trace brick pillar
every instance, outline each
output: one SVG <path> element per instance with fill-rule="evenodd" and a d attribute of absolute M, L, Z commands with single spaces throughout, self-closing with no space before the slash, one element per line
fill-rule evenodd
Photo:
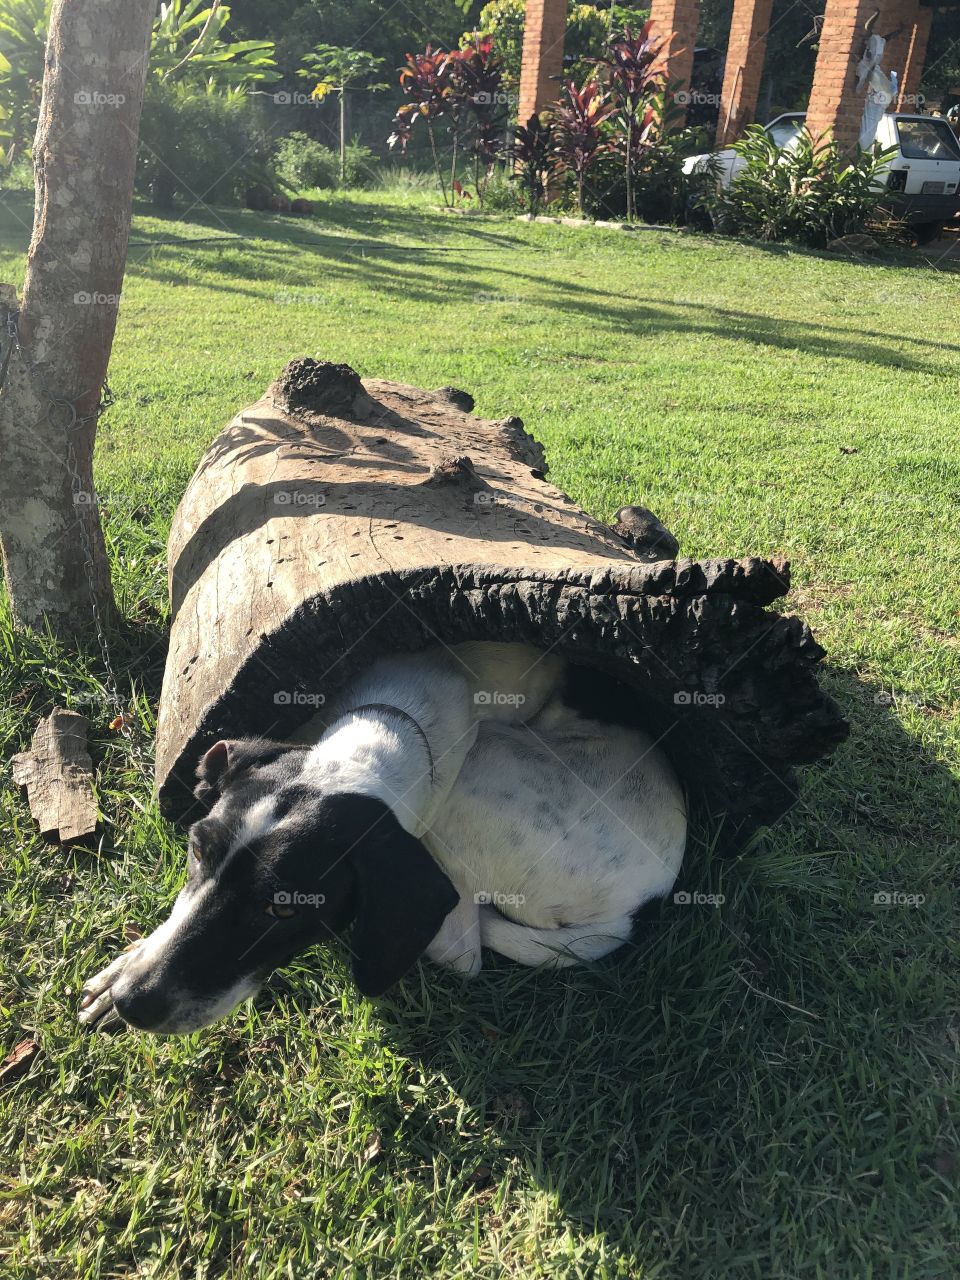
<path fill-rule="evenodd" d="M 717 134 L 717 145 L 722 146 L 732 142 L 755 117 L 764 61 L 773 0 L 735 0 L 727 52 Z"/>
<path fill-rule="evenodd" d="M 518 122 L 524 126 L 531 115 L 539 113 L 543 108 L 559 99 L 567 15 L 567 0 L 526 0 L 524 34 L 518 112 Z"/>
<path fill-rule="evenodd" d="M 676 93 L 681 116 L 689 93 L 695 45 L 699 22 L 699 0 L 652 0 L 650 15 L 653 26 L 652 34 L 656 41 L 663 44 L 661 55 L 656 64 L 657 68 L 665 72 L 671 93 Z"/>
<path fill-rule="evenodd" d="M 843 151 L 852 150 L 857 141 L 864 104 L 864 93 L 855 91 L 856 65 L 860 58 L 866 39 L 863 23 L 879 6 L 880 14 L 870 30 L 877 35 L 895 28 L 900 22 L 915 20 L 916 0 L 827 0 L 817 60 L 807 114 L 807 126 L 815 139 L 830 131 Z M 884 58 L 884 70 L 889 66 L 889 58 Z"/>
<path fill-rule="evenodd" d="M 916 25 L 918 6 L 918 0 L 905 0 L 903 15 L 899 24 L 903 29 L 887 41 L 882 65 L 885 71 L 897 71 L 900 85 L 902 91 L 903 75 L 911 42 Z M 885 30 L 875 25 L 873 29 L 883 35 Z"/>
<path fill-rule="evenodd" d="M 902 67 L 897 68 L 900 72 L 900 94 L 897 104 L 897 110 L 909 112 L 919 112 L 923 105 L 919 95 L 920 86 L 924 68 L 933 12 L 933 8 L 921 4 L 916 11 L 916 19 L 909 33 L 910 37 L 905 53 Z"/>

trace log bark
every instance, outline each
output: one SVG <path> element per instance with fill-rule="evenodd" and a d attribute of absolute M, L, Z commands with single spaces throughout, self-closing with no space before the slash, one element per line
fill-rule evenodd
<path fill-rule="evenodd" d="M 17 623 L 37 628 L 46 620 L 58 635 L 91 628 L 91 591 L 102 613 L 112 608 L 112 592 L 92 473 L 96 420 L 113 340 L 126 257 L 139 126 L 155 0 L 55 0 L 50 19 L 40 118 L 34 148 L 36 188 L 35 220 L 21 304 L 9 285 L 0 296 L 0 368 L 7 362 L 6 380 L 0 395 L 0 539 L 7 585 Z M 14 349 L 7 325 L 12 318 L 19 329 L 19 349 Z"/>
<path fill-rule="evenodd" d="M 820 757 L 846 734 L 846 724 L 815 678 L 822 651 L 803 622 L 765 610 L 789 588 L 789 567 L 782 559 L 648 560 L 651 513 L 621 509 L 622 535 L 589 516 L 544 479 L 544 455 L 517 418 L 486 422 L 457 407 L 470 399 L 358 376 L 347 367 L 294 361 L 261 401 L 242 412 L 209 447 L 172 521 L 168 552 L 173 622 L 158 723 L 157 779 L 163 812 L 184 823 L 199 815 L 192 805 L 193 773 L 200 754 L 220 737 L 289 735 L 378 654 L 470 640 L 520 641 L 555 651 L 617 679 L 688 784 L 712 811 L 729 817 L 730 845 L 795 802 L 794 766 Z"/>
<path fill-rule="evenodd" d="M 45 838 L 63 844 L 74 843 L 94 833 L 99 818 L 93 784 L 92 762 L 87 749 L 88 721 L 77 713 L 57 708 L 39 724 L 33 736 L 31 750 L 12 756 L 13 781 L 27 789 L 30 811 Z"/>

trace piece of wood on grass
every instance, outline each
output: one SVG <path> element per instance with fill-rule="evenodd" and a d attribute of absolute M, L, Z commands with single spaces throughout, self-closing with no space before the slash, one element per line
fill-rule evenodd
<path fill-rule="evenodd" d="M 93 774 L 92 762 L 87 747 L 88 721 L 76 712 L 55 708 L 51 714 L 40 722 L 33 736 L 31 750 L 14 756 L 12 760 L 14 781 L 27 789 L 29 807 L 45 838 L 64 845 L 77 842 L 95 831 L 98 818 L 97 806 L 92 784 Z"/>
<path fill-rule="evenodd" d="M 0 1086 L 4 1086 L 12 1083 L 27 1073 L 33 1061 L 40 1051 L 39 1041 L 29 1038 L 20 1042 L 6 1058 L 0 1064 Z"/>

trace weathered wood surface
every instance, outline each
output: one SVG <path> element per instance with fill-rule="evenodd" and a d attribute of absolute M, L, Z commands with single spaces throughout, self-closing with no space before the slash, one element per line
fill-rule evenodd
<path fill-rule="evenodd" d="M 45 838 L 64 844 L 72 843 L 94 833 L 98 819 L 97 804 L 92 784 L 93 774 L 92 761 L 87 749 L 88 723 L 84 717 L 72 711 L 57 708 L 39 724 L 33 735 L 31 750 L 12 756 L 13 781 L 27 789 L 29 808 Z"/>
<path fill-rule="evenodd" d="M 182 822 L 190 818 L 193 771 L 200 753 L 220 736 L 289 734 L 378 653 L 474 639 L 517 640 L 550 648 L 614 674 L 632 688 L 685 780 L 742 834 L 794 802 L 793 766 L 822 756 L 847 730 L 835 706 L 818 687 L 814 667 L 824 654 L 802 622 L 763 609 L 789 589 L 787 563 L 759 559 L 649 562 L 649 523 L 621 519 L 616 532 L 586 514 L 545 480 L 543 452 L 515 418 L 496 423 L 471 416 L 461 392 L 430 392 L 379 380 L 360 381 L 351 369 L 304 360 L 293 362 L 261 401 L 241 413 L 212 444 L 188 487 L 173 522 L 168 549 L 173 622 L 158 725 L 157 779 L 164 812 Z"/>

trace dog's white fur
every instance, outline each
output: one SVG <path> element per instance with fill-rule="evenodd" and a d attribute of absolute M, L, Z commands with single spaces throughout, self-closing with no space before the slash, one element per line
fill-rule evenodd
<path fill-rule="evenodd" d="M 607 954 L 629 938 L 636 908 L 669 891 L 680 868 L 687 822 L 682 791 L 665 757 L 643 733 L 582 718 L 559 701 L 564 662 L 526 645 L 474 643 L 379 659 L 294 737 L 310 746 L 299 781 L 327 793 L 355 792 L 384 801 L 403 828 L 423 841 L 461 896 L 428 949 L 429 957 L 471 975 L 480 970 L 482 945 L 527 965 L 565 965 Z M 87 983 L 81 1022 L 97 1025 L 129 958 L 126 952 Z M 164 1031 L 204 1025 L 223 1015 L 256 989 L 256 983 L 238 975 L 238 985 L 207 1008 L 190 1010 Z M 171 943 L 191 909 L 192 895 L 184 889 L 169 919 L 138 945 L 137 966 Z M 278 820 L 270 797 L 252 805 L 236 835 L 234 850 L 270 829 Z"/>
<path fill-rule="evenodd" d="M 481 968 L 481 944 L 525 964 L 565 965 L 605 955 L 629 938 L 636 908 L 670 890 L 678 872 L 685 844 L 686 822 L 683 794 L 670 766 L 648 737 L 638 731 L 586 720 L 562 705 L 557 696 L 565 667 L 561 660 L 529 646 L 477 643 L 378 660 L 331 710 L 326 731 L 317 719 L 297 736 L 304 743 L 320 732 L 303 779 L 320 788 L 369 794 L 387 803 L 404 829 L 421 838 L 461 895 L 427 952 L 432 959 L 473 975 Z M 396 707 L 420 726 L 431 750 L 405 717 L 386 715 L 371 705 Z"/>

